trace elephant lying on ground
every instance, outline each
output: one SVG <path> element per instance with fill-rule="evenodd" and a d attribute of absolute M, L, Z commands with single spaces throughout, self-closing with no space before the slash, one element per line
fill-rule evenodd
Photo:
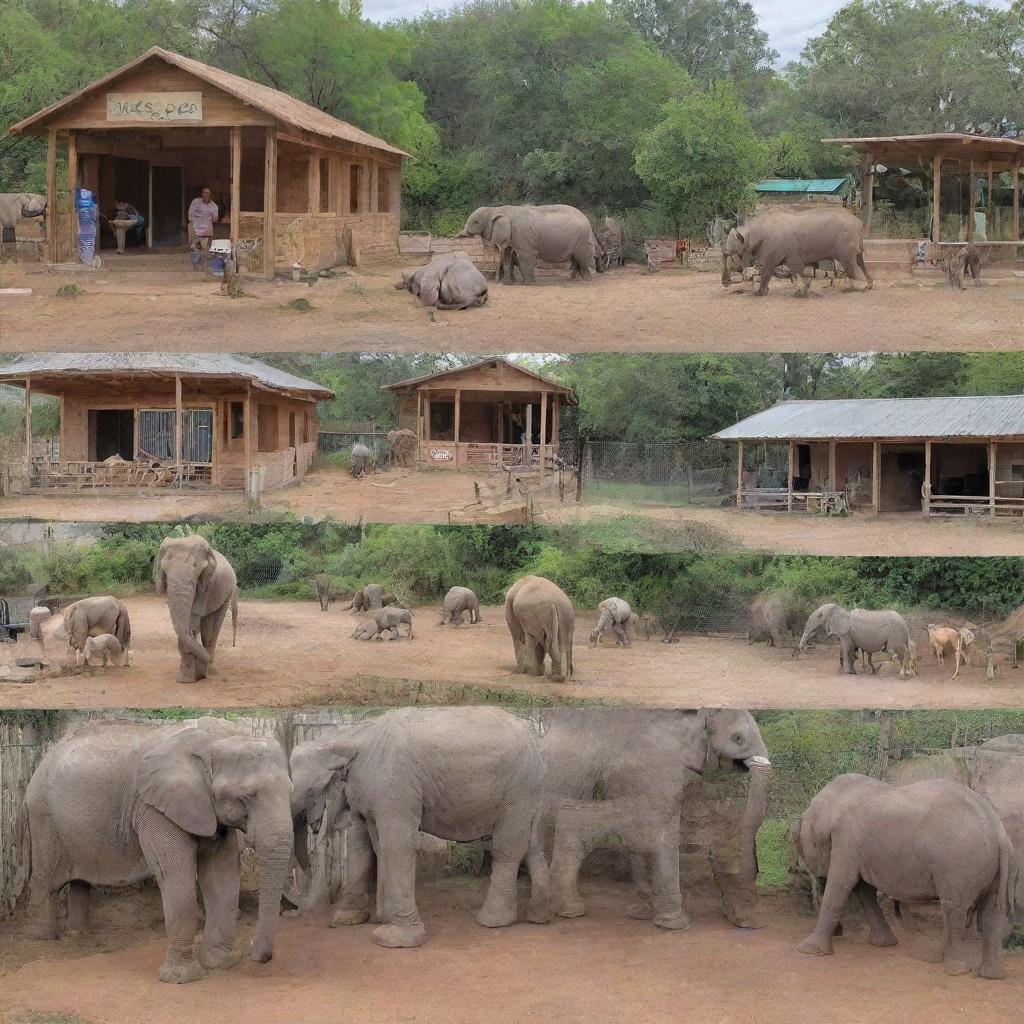
<path fill-rule="evenodd" d="M 352 638 L 364 640 L 373 640 L 387 632 L 390 639 L 396 640 L 400 639 L 400 625 L 404 624 L 408 626 L 407 635 L 409 639 L 413 638 L 412 614 L 410 610 L 394 606 L 389 606 L 373 610 L 367 617 L 358 624 L 352 634 Z"/>
<path fill-rule="evenodd" d="M 76 667 L 85 651 L 88 638 L 108 634 L 114 635 L 122 649 L 122 665 L 127 665 L 131 638 L 131 629 L 128 611 L 123 601 L 111 596 L 96 596 L 83 599 L 65 608 L 62 621 L 53 632 L 53 638 L 68 641 L 69 654 L 74 651 Z"/>
<path fill-rule="evenodd" d="M 543 676 L 545 656 L 550 658 L 552 680 L 559 681 L 574 674 L 572 655 L 575 614 L 570 598 L 556 585 L 543 577 L 527 576 L 517 580 L 507 592 L 505 604 L 505 618 L 512 637 L 518 672 L 536 676 Z"/>
<path fill-rule="evenodd" d="M 58 938 L 58 896 L 68 884 L 68 929 L 87 930 L 89 886 L 122 886 L 153 877 L 159 884 L 168 939 L 160 980 L 181 983 L 203 978 L 208 970 L 231 967 L 240 959 L 233 953 L 240 884 L 239 833 L 245 833 L 259 857 L 259 919 L 249 956 L 262 963 L 271 960 L 292 845 L 292 827 L 289 802 L 291 786 L 285 756 L 277 740 L 252 737 L 222 719 L 201 719 L 193 723 L 168 725 L 119 721 L 89 723 L 53 746 L 43 758 L 29 784 L 26 796 L 31 839 L 31 934 L 40 939 Z M 205 924 L 198 959 L 193 950 L 197 927 L 197 881 L 205 907 Z"/>
<path fill-rule="evenodd" d="M 613 631 L 616 635 L 616 646 L 631 646 L 628 628 L 634 617 L 629 604 L 624 600 L 616 597 L 612 597 L 601 602 L 598 607 L 600 612 L 598 623 L 589 635 L 591 644 L 597 644 L 606 633 Z"/>
<path fill-rule="evenodd" d="M 739 865 L 713 865 L 722 890 L 724 911 L 732 923 L 750 928 L 757 870 L 755 837 L 765 815 L 767 782 L 772 768 L 758 728 L 749 712 L 737 710 L 678 711 L 620 708 L 553 709 L 546 713 L 542 749 L 546 765 L 544 830 L 554 832 L 551 872 L 554 910 L 561 916 L 576 917 L 586 912 L 576 884 L 589 839 L 610 831 L 618 833 L 629 852 L 639 900 L 628 910 L 631 917 L 650 919 L 661 928 L 688 929 L 689 920 L 683 908 L 679 882 L 680 813 L 688 785 L 701 773 L 721 765 L 750 772 L 750 787 L 739 838 Z"/>
<path fill-rule="evenodd" d="M 389 460 L 392 465 L 397 465 L 404 468 L 411 468 L 415 465 L 416 451 L 418 444 L 415 432 L 407 427 L 399 430 L 392 430 L 388 432 L 389 454 Z"/>
<path fill-rule="evenodd" d="M 848 290 L 854 290 L 854 280 L 858 265 L 867 281 L 866 290 L 870 290 L 873 283 L 864 263 L 864 226 L 858 218 L 846 210 L 816 210 L 800 213 L 775 211 L 758 215 L 745 224 L 730 231 L 723 248 L 722 284 L 729 287 L 732 272 L 741 272 L 755 261 L 761 265 L 760 285 L 754 294 L 765 295 L 776 269 L 784 263 L 794 277 L 803 276 L 802 296 L 808 295 L 814 266 L 823 260 L 832 260 L 842 266 L 848 280 Z"/>
<path fill-rule="evenodd" d="M 17 225 L 19 220 L 26 218 L 45 218 L 47 209 L 45 196 L 24 192 L 19 193 L 0 193 L 0 242 L 5 230 L 13 230 Z M 45 219 L 40 219 L 40 232 L 45 232 Z"/>
<path fill-rule="evenodd" d="M 447 310 L 459 310 L 484 305 L 488 297 L 488 287 L 486 278 L 467 257 L 453 254 L 434 257 L 431 262 L 413 271 L 402 271 L 402 281 L 395 284 L 395 289 L 406 290 L 418 297 L 421 304 Z"/>
<path fill-rule="evenodd" d="M 786 595 L 775 593 L 764 593 L 756 598 L 750 608 L 748 622 L 748 644 L 766 642 L 769 647 L 781 648 L 792 644 L 793 635 L 800 621 L 799 614 L 791 610 Z"/>
<path fill-rule="evenodd" d="M 355 593 L 347 608 L 359 612 L 374 609 L 378 609 L 398 602 L 397 596 L 380 584 L 372 583 L 366 585 Z"/>
<path fill-rule="evenodd" d="M 474 592 L 469 588 L 457 586 L 451 588 L 445 596 L 442 609 L 441 625 L 462 625 L 465 621 L 467 613 L 471 624 L 481 622 L 479 602 Z"/>
<path fill-rule="evenodd" d="M 232 611 L 233 647 L 237 630 L 237 582 L 235 572 L 224 556 L 218 552 L 201 536 L 194 534 L 184 537 L 168 537 L 161 544 L 154 562 L 154 578 L 157 595 L 166 595 L 171 620 L 177 637 L 180 658 L 177 683 L 193 683 L 207 678 L 212 671 L 217 642 L 227 611 Z"/>
<path fill-rule="evenodd" d="M 129 662 L 125 656 L 122 647 L 116 636 L 110 633 L 87 638 L 84 655 L 84 664 L 91 667 L 94 661 L 98 661 L 101 667 L 116 666 L 120 658 L 123 666 Z"/>
<path fill-rule="evenodd" d="M 910 637 L 909 627 L 902 615 L 892 610 L 874 611 L 856 609 L 849 611 L 834 603 L 827 603 L 814 611 L 808 619 L 797 650 L 803 652 L 814 638 L 820 635 L 838 638 L 840 645 L 841 665 L 846 674 L 856 674 L 855 662 L 858 649 L 864 654 L 873 674 L 877 672 L 872 660 L 873 653 L 885 652 L 900 662 L 900 679 L 916 674 L 916 644 Z"/>
<path fill-rule="evenodd" d="M 945 939 L 942 959 L 949 974 L 963 974 L 969 970 L 964 942 L 969 924 L 975 920 L 982 934 L 982 962 L 978 973 L 985 978 L 1002 978 L 1001 948 L 1013 902 L 1012 846 L 995 811 L 987 800 L 956 782 L 934 779 L 896 787 L 863 775 L 847 774 L 834 779 L 815 796 L 795 829 L 798 854 L 812 876 L 826 880 L 815 931 L 798 948 L 804 954 L 831 955 L 832 939 L 851 893 L 856 892 L 869 923 L 871 945 L 890 946 L 897 941 L 878 903 L 878 892 L 902 903 L 938 900 L 942 909 Z"/>
<path fill-rule="evenodd" d="M 469 217 L 459 237 L 479 236 L 499 249 L 499 266 L 504 266 L 513 254 L 525 283 L 534 283 L 538 259 L 550 263 L 570 263 L 572 276 L 587 279 L 595 268 L 595 242 L 590 222 L 584 214 L 576 208 L 565 205 L 524 206 L 494 206 L 477 208 Z"/>
<path fill-rule="evenodd" d="M 493 864 L 487 895 L 475 918 L 480 925 L 501 928 L 517 920 L 516 877 L 525 857 L 531 876 L 530 920 L 541 924 L 549 919 L 547 865 L 535 833 L 542 797 L 544 770 L 537 739 L 528 723 L 501 709 L 473 706 L 452 708 L 400 708 L 296 746 L 291 757 L 296 858 L 308 869 L 308 828 L 322 840 L 343 821 L 346 810 L 349 818 L 345 881 L 331 926 L 360 924 L 371 918 L 370 895 L 375 860 L 377 871 L 375 943 L 388 947 L 421 946 L 426 932 L 415 901 L 416 837 L 418 830 L 448 841 L 466 842 L 490 837 Z"/>

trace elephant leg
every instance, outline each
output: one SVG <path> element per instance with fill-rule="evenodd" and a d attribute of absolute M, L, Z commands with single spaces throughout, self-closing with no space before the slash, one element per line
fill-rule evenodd
<path fill-rule="evenodd" d="M 418 825 L 393 820 L 377 821 L 378 889 L 378 910 L 382 923 L 373 931 L 373 939 L 379 945 L 391 948 L 407 948 L 423 945 L 425 930 L 415 902 L 415 886 L 416 864 L 415 839 Z"/>
<path fill-rule="evenodd" d="M 492 861 L 490 881 L 484 903 L 475 916 L 476 923 L 486 927 L 502 927 L 514 924 L 517 918 L 517 877 L 519 866 L 527 855 L 530 847 L 531 808 L 517 808 L 495 827 L 492 836 Z"/>
<path fill-rule="evenodd" d="M 631 646 L 630 638 L 626 629 L 621 624 L 615 624 L 613 627 L 617 637 L 617 644 L 627 647 Z"/>
<path fill-rule="evenodd" d="M 797 282 L 798 291 L 798 295 L 804 299 L 808 296 L 813 277 L 813 267 L 808 267 L 801 263 L 794 263 L 790 268 L 794 276 L 794 281 Z"/>
<path fill-rule="evenodd" d="M 712 848 L 709 858 L 713 876 L 719 888 L 723 913 L 727 920 L 736 927 L 756 929 L 764 926 L 764 921 L 758 912 L 756 904 L 757 898 L 756 881 L 752 884 L 743 878 L 737 870 L 727 870 L 727 865 L 721 863 Z"/>
<path fill-rule="evenodd" d="M 570 802 L 561 806 L 557 814 L 550 870 L 553 909 L 557 915 L 569 918 L 582 916 L 587 912 L 578 888 L 578 876 L 585 856 L 584 839 L 594 829 L 588 820 L 594 815 L 594 809 L 585 803 Z"/>
<path fill-rule="evenodd" d="M 29 914 L 30 922 L 26 930 L 30 937 L 42 940 L 53 940 L 59 937 L 58 919 L 59 899 L 60 892 L 69 879 L 72 868 L 70 858 L 57 832 L 49 818 L 33 816 L 30 826 L 31 864 Z"/>
<path fill-rule="evenodd" d="M 846 290 L 852 292 L 856 290 L 855 285 L 856 269 L 856 259 L 851 255 L 841 260 L 844 272 L 847 278 L 847 285 Z"/>
<path fill-rule="evenodd" d="M 73 879 L 68 886 L 68 900 L 67 931 L 69 933 L 89 933 L 89 918 L 91 886 L 85 882 Z"/>
<path fill-rule="evenodd" d="M 833 953 L 832 938 L 840 921 L 842 912 L 854 888 L 859 880 L 859 872 L 855 865 L 843 865 L 837 857 L 833 856 L 815 928 L 811 935 L 797 947 L 800 952 L 813 955 L 829 955 Z"/>
<path fill-rule="evenodd" d="M 679 880 L 679 846 L 680 822 L 677 813 L 663 823 L 652 840 L 652 903 L 654 910 L 653 924 L 661 928 L 675 930 L 688 930 L 691 926 L 690 919 L 683 908 Z"/>
<path fill-rule="evenodd" d="M 551 681 L 563 681 L 565 677 L 563 669 L 563 653 L 557 632 L 556 630 L 548 638 L 547 652 L 550 658 L 551 669 L 550 674 Z M 541 655 L 541 663 L 543 666 L 543 652 Z"/>
<path fill-rule="evenodd" d="M 360 817 L 353 816 L 346 833 L 345 877 L 340 896 L 330 922 L 330 927 L 350 926 L 364 923 L 371 918 L 370 897 L 375 864 L 375 857 L 366 822 Z"/>
<path fill-rule="evenodd" d="M 540 676 L 544 674 L 544 666 L 545 646 L 542 639 L 533 634 L 526 632 L 523 645 L 524 653 L 523 660 L 524 670 L 527 675 Z"/>
<path fill-rule="evenodd" d="M 855 657 L 855 650 L 850 640 L 844 637 L 840 642 L 841 661 L 843 669 L 846 674 L 856 674 Z"/>
<path fill-rule="evenodd" d="M 982 958 L 978 973 L 980 977 L 988 979 L 1002 979 L 1006 976 L 1002 961 L 1002 946 L 1007 924 L 1006 912 L 1000 901 L 998 891 L 998 881 L 996 881 L 982 902 L 979 909 L 979 922 L 982 939 Z"/>
<path fill-rule="evenodd" d="M 872 945 L 883 947 L 897 945 L 897 940 L 878 902 L 876 888 L 861 879 L 854 888 L 869 925 L 869 941 Z"/>
<path fill-rule="evenodd" d="M 226 602 L 223 606 L 203 618 L 200 624 L 200 635 L 201 643 L 208 653 L 210 659 L 205 669 L 200 664 L 197 667 L 201 679 L 213 673 L 214 660 L 216 647 L 219 635 L 229 606 Z"/>
<path fill-rule="evenodd" d="M 777 264 L 773 263 L 762 263 L 761 274 L 758 288 L 753 294 L 759 296 L 767 295 L 768 291 L 769 283 L 773 277 Z"/>
<path fill-rule="evenodd" d="M 548 923 L 551 918 L 551 902 L 549 869 L 539 837 L 535 833 L 530 840 L 527 856 L 527 862 L 530 878 L 531 893 L 528 910 L 528 921 L 538 924 Z"/>
<path fill-rule="evenodd" d="M 197 874 L 205 912 L 205 924 L 198 962 L 206 969 L 225 969 L 235 966 L 242 956 L 234 951 L 240 885 L 240 861 L 237 837 L 230 831 L 224 839 L 217 836 L 199 841 L 197 849 Z"/>
<path fill-rule="evenodd" d="M 969 908 L 952 884 L 947 892 L 940 889 L 940 902 L 943 920 L 943 962 L 946 973 L 952 975 L 961 975 L 969 972 L 968 954 L 965 945 Z"/>
<path fill-rule="evenodd" d="M 631 849 L 629 855 L 631 874 L 636 896 L 636 901 L 627 907 L 627 916 L 639 920 L 652 920 L 655 915 L 652 890 L 652 866 L 649 853 L 638 849 Z"/>
<path fill-rule="evenodd" d="M 194 839 L 155 810 L 147 807 L 141 814 L 137 827 L 137 835 L 146 860 L 158 880 L 168 941 L 166 956 L 159 973 L 160 981 L 185 984 L 206 977 L 207 972 L 194 954 L 194 945 L 197 931 L 198 909 L 196 890 L 197 866 L 196 844 Z"/>
<path fill-rule="evenodd" d="M 858 251 L 856 255 L 856 262 L 864 276 L 867 283 L 864 291 L 870 291 L 873 286 L 873 280 L 868 271 L 866 265 L 862 251 Z"/>
<path fill-rule="evenodd" d="M 536 268 L 537 260 L 535 255 L 531 253 L 521 253 L 517 251 L 515 254 L 517 258 L 521 276 L 524 283 L 529 284 L 535 283 L 536 277 Z"/>
<path fill-rule="evenodd" d="M 180 657 L 178 674 L 176 680 L 179 683 L 191 684 L 197 682 L 197 660 L 184 640 L 179 639 L 178 648 Z"/>

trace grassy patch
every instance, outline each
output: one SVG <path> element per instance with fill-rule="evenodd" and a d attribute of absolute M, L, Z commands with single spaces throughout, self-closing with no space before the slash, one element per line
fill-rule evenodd
<path fill-rule="evenodd" d="M 791 848 L 787 836 L 788 824 L 785 820 L 768 818 L 762 824 L 757 837 L 757 851 L 759 870 L 757 884 L 759 888 L 783 887 L 787 883 Z"/>
<path fill-rule="evenodd" d="M 579 528 L 581 539 L 604 551 L 613 552 L 635 552 L 654 553 L 666 551 L 691 551 L 699 553 L 712 553 L 738 547 L 740 543 L 730 532 L 713 524 L 695 521 L 668 522 L 637 514 L 597 519 L 582 523 Z"/>
<path fill-rule="evenodd" d="M 9 1019 L 9 1024 L 92 1024 L 87 1019 L 73 1012 L 55 1012 L 30 1011 Z"/>

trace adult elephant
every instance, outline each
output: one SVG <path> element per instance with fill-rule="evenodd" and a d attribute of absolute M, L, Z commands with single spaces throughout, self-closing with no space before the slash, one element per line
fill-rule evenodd
<path fill-rule="evenodd" d="M 402 280 L 394 285 L 396 289 L 407 290 L 418 298 L 421 304 L 444 310 L 460 310 L 485 304 L 488 297 L 487 279 L 467 257 L 453 254 L 447 254 L 434 258 L 430 263 L 411 271 L 402 271 Z"/>
<path fill-rule="evenodd" d="M 359 612 L 378 609 L 398 603 L 398 597 L 383 585 L 375 583 L 369 583 L 356 592 L 346 610 L 350 609 Z"/>
<path fill-rule="evenodd" d="M 271 960 L 292 845 L 289 779 L 285 754 L 276 740 L 252 737 L 222 719 L 201 719 L 191 723 L 161 724 L 114 721 L 90 723 L 53 746 L 42 759 L 25 793 L 31 837 L 31 934 L 40 939 L 58 938 L 58 896 L 68 884 L 68 928 L 79 931 L 87 929 L 89 889 L 92 885 L 121 886 L 154 877 L 160 886 L 168 944 L 159 979 L 180 984 L 202 978 L 208 970 L 231 967 L 239 960 L 233 951 L 240 882 L 239 834 L 245 833 L 259 858 L 259 915 L 249 957 L 262 963 Z M 197 881 L 205 909 L 205 924 L 198 958 L 192 951 L 197 927 Z"/>
<path fill-rule="evenodd" d="M 595 242 L 590 222 L 580 210 L 568 205 L 525 206 L 492 206 L 479 208 L 470 215 L 459 237 L 479 236 L 499 249 L 499 265 L 504 265 L 510 252 L 518 264 L 524 283 L 534 283 L 537 260 L 553 263 L 570 263 L 572 275 L 588 279 L 595 268 Z"/>
<path fill-rule="evenodd" d="M 493 861 L 489 888 L 475 921 L 490 928 L 511 925 L 517 920 L 516 879 L 520 863 L 527 858 L 531 876 L 530 920 L 540 924 L 548 920 L 547 865 L 535 836 L 542 797 L 543 766 L 537 738 L 528 722 L 500 709 L 473 706 L 453 708 L 401 708 L 298 745 L 291 755 L 296 858 L 308 868 L 308 828 L 318 833 L 321 841 L 348 816 L 345 881 L 331 926 L 359 924 L 369 920 L 371 881 L 376 860 L 377 875 L 375 943 L 387 947 L 421 946 L 426 934 L 415 900 L 416 836 L 419 831 L 450 841 L 466 842 L 490 837 Z"/>
<path fill-rule="evenodd" d="M 749 772 L 749 791 L 737 841 L 737 863 L 712 865 L 722 890 L 724 911 L 731 922 L 743 927 L 757 927 L 752 911 L 757 876 L 756 835 L 765 815 L 767 786 L 772 764 L 756 723 L 749 712 L 729 709 L 688 711 L 623 708 L 554 709 L 546 713 L 542 747 L 546 768 L 543 829 L 554 835 L 551 867 L 552 907 L 560 916 L 573 917 L 586 913 L 577 882 L 588 840 L 605 832 L 618 832 L 629 852 L 638 900 L 627 911 L 632 918 L 648 919 L 665 929 L 686 929 L 691 925 L 683 907 L 679 879 L 680 816 L 687 788 L 697 775 L 720 766 Z"/>
<path fill-rule="evenodd" d="M 21 219 L 40 218 L 40 230 L 45 232 L 45 219 L 47 208 L 45 197 L 40 195 L 26 192 L 17 193 L 0 193 L 0 241 L 5 230 L 13 230 Z"/>
<path fill-rule="evenodd" d="M 389 431 L 387 435 L 389 447 L 389 459 L 392 464 L 396 464 L 404 468 L 412 468 L 415 464 L 416 451 L 418 444 L 415 432 L 407 427 L 402 429 Z"/>
<path fill-rule="evenodd" d="M 64 609 L 62 620 L 52 633 L 54 639 L 67 640 L 69 652 L 74 652 L 76 665 L 85 650 L 87 639 L 105 634 L 113 634 L 117 639 L 122 649 L 122 665 L 128 665 L 131 634 L 129 613 L 123 601 L 111 596 L 94 596 L 75 602 Z"/>
<path fill-rule="evenodd" d="M 940 901 L 943 916 L 945 941 L 942 958 L 948 974 L 963 974 L 969 970 L 965 940 L 968 924 L 976 919 L 982 934 L 982 960 L 979 973 L 984 978 L 1002 978 L 1001 949 L 1013 900 L 1012 846 L 992 804 L 963 785 L 947 780 L 928 780 L 897 787 L 860 774 L 844 774 L 833 780 L 814 797 L 794 831 L 798 855 L 812 876 L 826 880 L 815 931 L 799 947 L 800 952 L 816 955 L 832 954 L 832 939 L 851 893 L 856 892 L 870 926 L 869 941 L 875 946 L 891 946 L 897 941 L 876 899 L 879 892 L 901 902 Z"/>
<path fill-rule="evenodd" d="M 365 445 L 359 442 L 353 444 L 351 451 L 351 465 L 350 470 L 353 477 L 357 479 L 365 475 L 367 469 L 371 462 L 372 456 L 371 450 Z"/>
<path fill-rule="evenodd" d="M 237 582 L 235 572 L 225 557 L 214 549 L 204 537 L 194 534 L 184 537 L 168 537 L 161 544 L 154 563 L 154 578 L 157 594 L 166 596 L 171 619 L 177 637 L 180 660 L 177 678 L 178 683 L 193 683 L 206 678 L 212 670 L 216 646 L 226 613 L 231 610 L 234 633 L 237 625 Z"/>
<path fill-rule="evenodd" d="M 471 624 L 481 622 L 479 602 L 477 596 L 469 587 L 454 586 L 448 591 L 443 600 L 441 626 L 452 625 L 457 626 L 463 624 L 467 615 Z"/>
<path fill-rule="evenodd" d="M 527 576 L 517 580 L 507 592 L 505 604 L 505 618 L 512 637 L 518 672 L 536 676 L 544 675 L 545 656 L 550 659 L 551 680 L 559 681 L 574 674 L 572 655 L 575 613 L 571 600 L 557 585 L 543 577 Z"/>
<path fill-rule="evenodd" d="M 832 260 L 842 266 L 847 278 L 849 290 L 853 291 L 857 266 L 861 269 L 867 282 L 866 290 L 870 290 L 873 282 L 864 262 L 864 226 L 858 218 L 846 210 L 816 210 L 800 213 L 776 211 L 755 216 L 747 223 L 731 230 L 723 246 L 722 284 L 729 287 L 732 272 L 741 272 L 756 261 L 760 266 L 760 283 L 755 295 L 765 295 L 776 268 L 784 264 L 794 276 L 803 276 L 802 296 L 808 295 L 813 268 L 821 261 Z"/>
<path fill-rule="evenodd" d="M 865 654 L 873 675 L 877 670 L 872 661 L 872 654 L 886 652 L 900 661 L 900 679 L 916 673 L 916 644 L 911 638 L 908 624 L 902 615 L 892 610 L 873 611 L 860 609 L 848 610 L 835 603 L 826 603 L 814 611 L 808 619 L 798 646 L 798 651 L 803 652 L 814 638 L 820 635 L 837 638 L 840 644 L 841 665 L 846 674 L 856 674 L 855 662 L 858 649 Z"/>
<path fill-rule="evenodd" d="M 748 616 L 748 644 L 766 642 L 769 647 L 781 648 L 792 645 L 794 632 L 799 625 L 799 613 L 793 611 L 787 594 L 780 593 L 766 593 L 758 595 L 751 605 Z"/>

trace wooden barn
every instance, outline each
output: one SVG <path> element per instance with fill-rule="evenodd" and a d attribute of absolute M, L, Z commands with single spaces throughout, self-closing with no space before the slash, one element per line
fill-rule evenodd
<path fill-rule="evenodd" d="M 414 430 L 418 439 L 417 463 L 421 466 L 456 469 L 496 468 L 506 466 L 539 467 L 541 473 L 557 459 L 561 407 L 577 403 L 572 389 L 497 356 L 458 368 L 384 386 L 399 396 L 399 427 Z"/>
<path fill-rule="evenodd" d="M 310 270 L 359 260 L 361 254 L 398 250 L 402 161 L 408 154 L 384 141 L 281 92 L 155 46 L 139 58 L 9 128 L 14 135 L 41 135 L 47 137 L 48 263 L 59 263 L 75 259 L 77 222 L 71 201 L 77 186 L 93 191 L 102 217 L 112 218 L 116 200 L 131 203 L 145 218 L 144 248 L 127 250 L 137 258 L 124 264 L 144 267 L 143 253 L 180 250 L 187 243 L 186 209 L 203 187 L 209 187 L 222 215 L 215 234 L 241 246 L 249 269 L 271 277 L 275 267 L 289 270 L 296 261 Z"/>
<path fill-rule="evenodd" d="M 49 353 L 25 356 L 0 368 L 0 384 L 24 389 L 24 427 L 18 456 L 8 463 L 8 476 L 21 490 L 62 492 L 87 489 L 109 493 L 125 488 L 196 487 L 261 491 L 294 483 L 304 476 L 317 450 L 316 401 L 334 397 L 328 389 L 258 361 L 228 354 L 193 354 L 142 352 L 106 353 Z M 25 447 L 23 438 L 32 436 L 32 397 L 38 395 L 54 396 L 60 400 L 60 431 L 50 444 Z"/>
<path fill-rule="evenodd" d="M 1024 515 L 1024 395 L 994 396 L 784 401 L 713 435 L 716 439 L 738 444 L 736 502 L 740 509 L 792 511 L 825 511 L 838 494 L 849 509 L 885 513 L 914 513 L 928 515 Z M 772 448 L 783 458 L 766 458 Z"/>

